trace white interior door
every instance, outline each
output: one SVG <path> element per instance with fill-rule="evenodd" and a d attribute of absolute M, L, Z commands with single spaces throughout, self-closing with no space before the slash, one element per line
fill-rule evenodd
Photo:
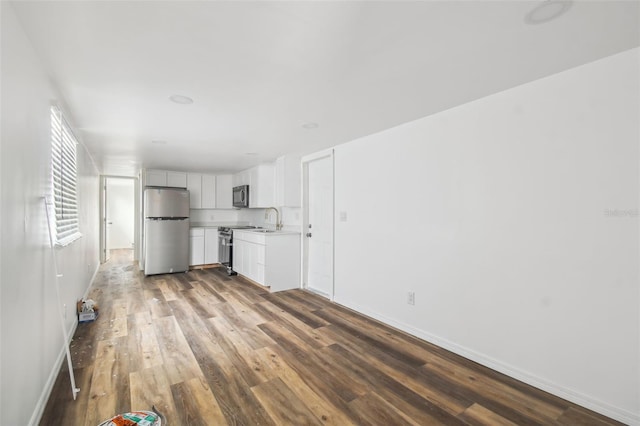
<path fill-rule="evenodd" d="M 306 185 L 307 193 L 305 197 L 306 211 L 305 229 L 306 233 L 305 256 L 306 270 L 306 288 L 329 298 L 333 300 L 333 237 L 334 233 L 333 226 L 334 209 L 333 202 L 334 193 L 333 182 L 333 157 L 330 155 L 309 161 L 306 165 Z"/>
<path fill-rule="evenodd" d="M 101 190 L 100 217 L 100 240 L 101 244 L 100 248 L 101 252 L 100 260 L 102 264 L 109 260 L 109 250 L 107 250 L 108 243 L 107 238 L 108 235 L 107 230 L 107 198 L 108 198 L 106 181 L 107 183 L 107 178 L 103 176 L 100 177 L 102 192 Z"/>
<path fill-rule="evenodd" d="M 107 178 L 105 191 L 106 217 L 106 239 L 107 257 L 109 250 L 116 249 L 132 249 L 134 244 L 135 196 L 134 180 L 125 178 Z"/>

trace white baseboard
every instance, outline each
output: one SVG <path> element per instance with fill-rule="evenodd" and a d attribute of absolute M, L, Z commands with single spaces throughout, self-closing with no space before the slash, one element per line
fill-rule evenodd
<path fill-rule="evenodd" d="M 29 426 L 36 426 L 39 424 L 45 408 L 48 401 L 61 368 L 66 357 L 66 346 L 63 346 L 60 351 L 43 389 L 34 411 L 29 422 Z M 76 330 L 78 323 L 76 320 L 68 333 L 69 339 L 66 343 L 67 347 L 70 344 Z M 70 393 L 71 389 L 69 389 Z"/>
<path fill-rule="evenodd" d="M 78 321 L 76 319 L 67 334 L 68 340 L 62 347 L 45 384 L 42 392 L 29 422 L 29 426 L 37 426 L 40 422 L 41 418 L 54 386 L 55 382 L 66 357 L 66 348 L 70 345 L 78 325 Z M 99 270 L 99 263 L 92 275 L 87 288 L 82 298 L 86 298 L 93 284 Z M 72 392 L 70 388 L 68 392 Z"/>
<path fill-rule="evenodd" d="M 336 299 L 335 302 L 349 308 L 431 343 L 518 380 L 603 415 L 632 426 L 640 426 L 640 415 L 611 405 L 575 391 L 538 377 L 515 367 L 440 337 L 388 317 L 356 304 L 341 301 Z"/>

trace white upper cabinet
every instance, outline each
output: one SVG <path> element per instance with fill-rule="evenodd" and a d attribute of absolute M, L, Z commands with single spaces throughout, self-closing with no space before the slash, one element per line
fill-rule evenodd
<path fill-rule="evenodd" d="M 250 208 L 263 208 L 270 207 L 275 205 L 275 165 L 271 163 L 269 164 L 262 164 L 251 169 L 250 170 L 249 196 L 250 200 L 249 205 Z"/>
<path fill-rule="evenodd" d="M 216 178 L 216 191 L 215 195 L 216 201 L 216 208 L 221 209 L 230 209 L 233 207 L 232 202 L 232 197 L 233 179 L 232 175 L 217 175 Z"/>
<path fill-rule="evenodd" d="M 240 172 L 233 175 L 232 182 L 232 186 L 249 185 L 249 208 L 264 208 L 274 206 L 275 200 L 275 165 L 272 163 L 266 163 Z"/>
<path fill-rule="evenodd" d="M 202 196 L 202 174 L 188 173 L 187 178 L 187 189 L 189 190 L 190 200 L 190 208 L 195 209 L 201 208 Z"/>
<path fill-rule="evenodd" d="M 189 173 L 187 176 L 187 188 L 190 192 L 190 208 L 195 209 L 212 209 L 216 208 L 216 176 L 196 173 Z"/>
<path fill-rule="evenodd" d="M 187 188 L 187 173 L 183 172 L 166 171 L 158 170 L 146 170 L 145 175 L 145 186 L 157 186 L 170 187 Z"/>
<path fill-rule="evenodd" d="M 275 205 L 279 207 L 301 207 L 301 158 L 297 156 L 282 156 L 277 159 L 275 163 Z"/>
<path fill-rule="evenodd" d="M 220 208 L 216 202 L 216 194 L 217 190 L 216 183 L 216 176 L 212 175 L 204 174 L 202 176 L 202 187 L 201 208 L 206 209 Z"/>
<path fill-rule="evenodd" d="M 281 156 L 273 163 L 266 163 L 238 173 L 233 175 L 231 186 L 249 185 L 250 208 L 263 208 L 275 206 L 280 207 L 301 207 L 301 161 L 299 156 Z"/>
<path fill-rule="evenodd" d="M 146 170 L 145 177 L 145 186 L 167 186 L 167 171 L 151 170 Z"/>
<path fill-rule="evenodd" d="M 182 172 L 178 172 L 168 171 L 167 174 L 167 186 L 170 187 L 187 188 L 187 173 Z"/>
<path fill-rule="evenodd" d="M 232 187 L 244 185 L 251 185 L 251 169 L 248 169 L 237 173 L 233 175 L 232 180 Z"/>

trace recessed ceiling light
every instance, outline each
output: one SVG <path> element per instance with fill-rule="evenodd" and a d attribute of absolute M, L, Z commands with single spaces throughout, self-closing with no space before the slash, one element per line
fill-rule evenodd
<path fill-rule="evenodd" d="M 167 141 L 163 140 L 152 140 L 151 142 L 152 144 L 161 145 L 166 145 L 167 143 Z"/>
<path fill-rule="evenodd" d="M 535 25 L 545 23 L 557 18 L 567 12 L 571 8 L 573 1 L 571 0 L 546 0 L 530 11 L 525 17 L 525 23 L 532 25 Z"/>
<path fill-rule="evenodd" d="M 302 125 L 303 128 L 308 129 L 315 129 L 319 127 L 319 124 L 314 122 L 310 122 Z"/>
<path fill-rule="evenodd" d="M 172 102 L 185 105 L 187 104 L 191 104 L 194 102 L 192 98 L 185 96 L 181 95 L 177 95 L 173 94 L 169 98 Z"/>

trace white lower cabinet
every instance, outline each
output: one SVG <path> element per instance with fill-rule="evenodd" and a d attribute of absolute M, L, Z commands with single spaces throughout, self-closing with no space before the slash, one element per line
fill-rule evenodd
<path fill-rule="evenodd" d="M 246 248 L 245 249 L 246 243 L 242 240 L 237 240 L 237 235 L 233 242 L 232 253 L 233 251 L 233 270 L 239 274 L 246 275 L 245 268 L 244 269 L 245 256 L 244 256 Z M 234 232 L 236 235 L 238 234 Z"/>
<path fill-rule="evenodd" d="M 204 228 L 191 228 L 190 231 L 190 265 L 200 265 L 204 264 L 205 252 L 205 232 Z"/>
<path fill-rule="evenodd" d="M 270 287 L 271 292 L 300 287 L 300 233 L 270 233 L 264 234 L 248 231 L 234 230 L 233 263 L 236 272 L 262 285 Z"/>
<path fill-rule="evenodd" d="M 219 263 L 219 255 L 218 232 L 218 228 L 205 228 L 204 241 L 204 263 L 207 264 Z"/>
<path fill-rule="evenodd" d="M 217 228 L 207 228 L 195 227 L 190 229 L 190 266 L 218 263 L 219 262 L 218 251 L 218 233 Z"/>
<path fill-rule="evenodd" d="M 237 235 L 237 231 L 234 231 L 233 256 L 233 267 L 234 271 L 251 279 L 254 281 L 264 285 L 264 260 L 262 260 L 262 266 L 259 265 L 259 259 L 264 259 L 265 246 L 264 242 L 247 241 L 243 239 L 239 239 Z"/>

